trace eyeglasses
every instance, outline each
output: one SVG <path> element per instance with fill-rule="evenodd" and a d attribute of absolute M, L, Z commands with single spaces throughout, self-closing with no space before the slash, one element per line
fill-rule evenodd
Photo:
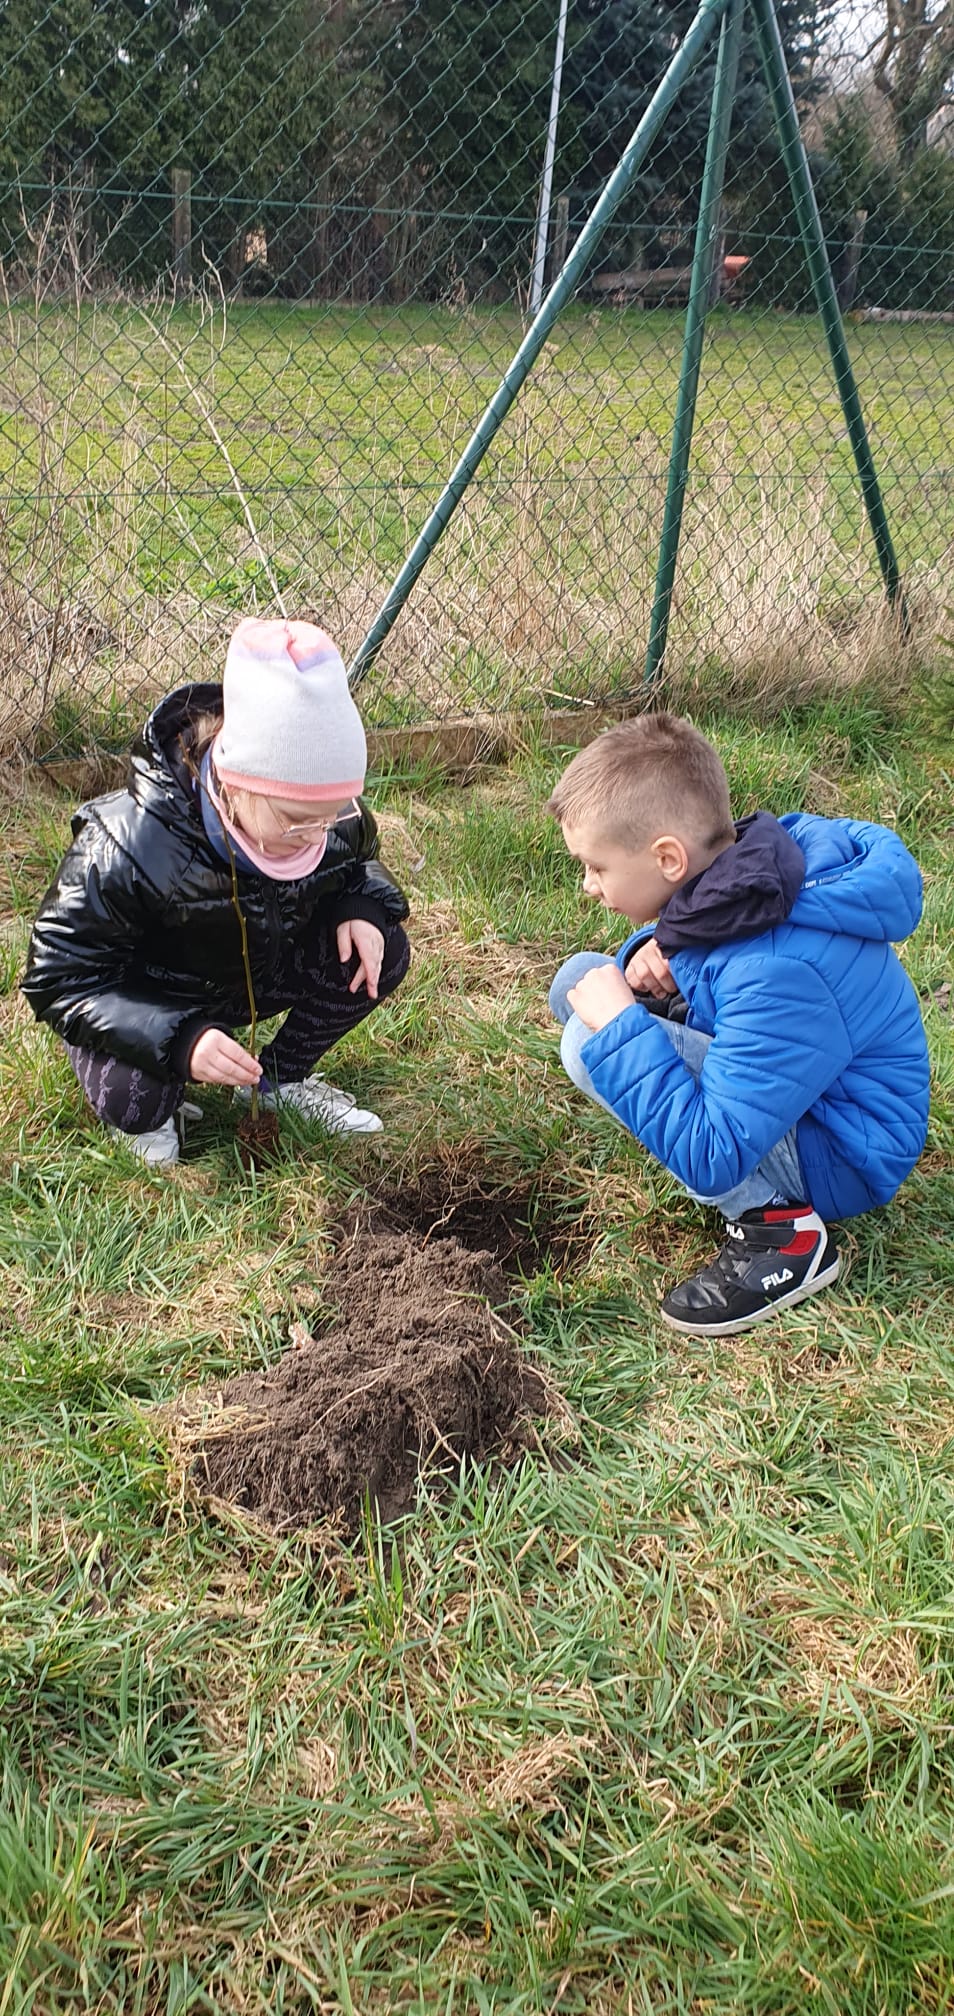
<path fill-rule="evenodd" d="M 313 837 L 318 838 L 332 827 L 347 820 L 358 816 L 357 810 L 340 813 L 329 819 L 320 817 L 303 821 L 291 821 L 277 808 L 270 806 L 270 813 L 281 838 Z"/>
<path fill-rule="evenodd" d="M 354 800 L 349 801 L 350 808 L 337 813 L 333 817 L 317 816 L 313 819 L 299 820 L 291 819 L 266 799 L 271 818 L 277 831 L 268 838 L 287 839 L 318 840 L 334 826 L 360 817 L 360 810 Z M 240 827 L 245 823 L 237 812 L 230 791 L 213 770 L 213 779 L 217 796 L 229 818 Z M 260 846 L 268 846 L 259 828 L 252 836 Z"/>

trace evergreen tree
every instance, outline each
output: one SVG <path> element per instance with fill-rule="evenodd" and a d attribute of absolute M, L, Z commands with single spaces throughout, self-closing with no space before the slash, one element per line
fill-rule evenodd
<path fill-rule="evenodd" d="M 234 273 L 250 226 L 265 226 L 274 282 L 292 291 L 344 289 L 352 295 L 494 290 L 509 295 L 527 280 L 548 114 L 558 0 L 255 0 L 113 0 L 0 0 L 0 203 L 8 253 L 22 231 L 22 219 L 88 174 L 95 176 L 97 225 L 114 230 L 109 265 L 127 277 L 149 281 L 169 263 L 169 170 L 185 166 L 193 174 L 193 228 L 211 258 Z M 571 0 L 554 194 L 571 193 L 576 227 L 617 161 L 693 14 L 693 0 Z M 698 198 L 715 59 L 716 42 L 684 89 L 626 206 L 597 255 L 603 266 L 642 256 L 654 232 L 689 233 Z M 729 200 L 754 215 L 785 202 L 764 87 L 750 39 L 743 46 L 728 172 Z M 780 19 L 791 72 L 802 93 L 829 0 L 781 0 Z"/>
<path fill-rule="evenodd" d="M 550 89 L 557 10 L 553 0 L 407 0 L 382 59 L 389 84 L 386 100 L 395 144 L 405 159 L 421 208 L 444 213 L 448 240 L 446 258 L 434 284 L 463 282 L 470 292 L 484 282 L 502 280 L 508 292 L 527 273 Z"/>
<path fill-rule="evenodd" d="M 385 54 L 388 108 L 423 203 L 445 212 L 456 265 L 471 286 L 502 279 L 508 291 L 527 274 L 548 113 L 558 0 L 458 0 L 398 0 L 395 31 Z M 554 191 L 571 195 L 573 227 L 579 226 L 618 160 L 696 11 L 694 0 L 571 0 Z M 598 265 L 624 264 L 641 255 L 655 232 L 692 229 L 703 165 L 716 57 L 716 36 L 710 50 L 688 81 L 634 187 L 596 254 Z M 766 176 L 773 187 L 779 161 L 766 90 L 752 36 L 744 34 L 726 186 L 748 192 Z M 832 0 L 780 0 L 779 17 L 790 73 L 803 103 L 819 85 L 811 63 Z"/>
<path fill-rule="evenodd" d="M 0 167 L 8 252 L 16 245 L 25 221 L 62 201 L 86 176 L 95 179 L 100 227 L 110 221 L 117 233 L 112 252 L 127 277 L 148 279 L 168 261 L 168 177 L 172 167 L 189 167 L 195 176 L 194 227 L 216 254 L 253 220 L 267 197 L 298 200 L 302 159 L 312 168 L 333 95 L 333 74 L 319 59 L 316 33 L 303 23 L 300 7 L 274 0 L 201 0 L 56 0 L 40 14 L 24 0 L 5 0 L 0 10 Z"/>
<path fill-rule="evenodd" d="M 578 119 L 577 137 L 562 153 L 563 178 L 575 187 L 575 209 L 585 211 L 615 166 L 695 14 L 695 0 L 573 0 L 581 26 L 569 58 L 566 96 Z M 695 219 L 703 170 L 717 54 L 717 34 L 684 87 L 597 257 L 602 266 L 622 265 L 663 248 L 652 244 L 658 230 L 688 237 Z M 763 182 L 775 188 L 780 162 L 766 86 L 752 32 L 744 24 L 726 175 L 727 204 L 742 195 L 748 204 Z M 823 12 L 814 0 L 782 0 L 777 10 L 788 67 L 798 99 L 804 105 L 817 93 L 821 82 L 814 63 Z"/>

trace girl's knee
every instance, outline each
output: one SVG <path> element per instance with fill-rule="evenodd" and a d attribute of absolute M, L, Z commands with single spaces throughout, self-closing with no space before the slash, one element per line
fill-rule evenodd
<path fill-rule="evenodd" d="M 162 1126 L 174 1114 L 182 1100 L 184 1089 L 182 1081 L 162 1081 L 139 1068 L 127 1065 L 111 1057 L 75 1046 L 65 1045 L 67 1056 L 90 1106 L 98 1119 L 124 1133 L 135 1135 Z"/>
<path fill-rule="evenodd" d="M 403 980 L 408 970 L 411 956 L 411 948 L 407 934 L 401 925 L 394 925 L 386 932 L 384 953 L 378 987 L 379 997 L 383 997 L 393 991 Z"/>

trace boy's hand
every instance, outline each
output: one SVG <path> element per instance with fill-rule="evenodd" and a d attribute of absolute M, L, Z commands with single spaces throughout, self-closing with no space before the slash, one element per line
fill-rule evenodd
<path fill-rule="evenodd" d="M 262 1065 L 233 1038 L 216 1028 L 209 1028 L 200 1035 L 190 1053 L 188 1068 L 189 1079 L 199 1083 L 227 1085 L 235 1087 L 256 1085 L 262 1075 Z"/>
<path fill-rule="evenodd" d="M 568 994 L 569 1003 L 584 1024 L 594 1032 L 599 1030 L 624 1010 L 633 1005 L 633 993 L 620 969 L 614 964 L 591 968 Z"/>
<path fill-rule="evenodd" d="M 655 939 L 651 938 L 636 949 L 624 970 L 625 978 L 633 992 L 646 992 L 659 999 L 678 993 L 677 986 L 671 975 L 669 963 L 657 946 Z"/>
<path fill-rule="evenodd" d="M 385 943 L 383 934 L 375 925 L 364 919 L 351 919 L 337 924 L 337 944 L 340 961 L 346 966 L 354 955 L 358 956 L 360 963 L 349 985 L 349 993 L 355 993 L 364 982 L 370 1001 L 378 1000 L 378 988 Z"/>

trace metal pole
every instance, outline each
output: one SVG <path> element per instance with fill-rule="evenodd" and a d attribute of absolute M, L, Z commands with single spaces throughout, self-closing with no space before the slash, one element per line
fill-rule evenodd
<path fill-rule="evenodd" d="M 900 577 L 847 346 L 818 208 L 790 81 L 773 0 L 752 0 L 755 28 L 801 234 L 830 353 L 881 571 L 889 600 L 896 607 L 905 636 L 909 632 L 910 622 L 900 582 Z"/>
<path fill-rule="evenodd" d="M 679 544 L 707 312 L 711 291 L 715 249 L 720 237 L 722 190 L 736 84 L 744 0 L 730 0 L 730 10 L 722 19 L 696 234 L 667 488 L 644 678 L 649 682 L 658 674 L 664 657 Z"/>
<path fill-rule="evenodd" d="M 350 668 L 351 683 L 358 684 L 380 649 L 481 460 L 505 418 L 559 314 L 576 287 L 604 229 L 633 182 L 668 113 L 727 8 L 728 0 L 704 0 L 623 154 L 521 344 L 382 605 Z"/>
<path fill-rule="evenodd" d="M 543 297 L 549 225 L 549 216 L 553 169 L 556 147 L 566 26 L 569 0 L 560 0 L 549 113 L 536 228 L 529 304 L 531 317 L 538 313 Z"/>

